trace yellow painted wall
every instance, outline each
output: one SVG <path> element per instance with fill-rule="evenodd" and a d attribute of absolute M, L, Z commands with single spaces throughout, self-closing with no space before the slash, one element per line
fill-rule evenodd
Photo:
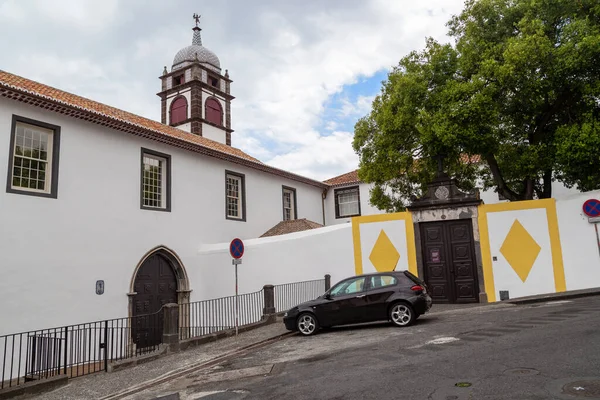
<path fill-rule="evenodd" d="M 418 275 L 417 268 L 414 232 L 411 214 L 407 212 L 375 215 L 356 217 L 352 219 L 352 229 L 355 265 L 355 271 L 357 275 L 365 273 L 382 272 L 397 270 L 408 270 L 414 274 Z"/>
<path fill-rule="evenodd" d="M 484 205 L 479 206 L 479 228 L 485 287 L 489 302 L 500 300 L 499 291 L 508 289 L 510 298 L 547 293 L 565 291 L 566 287 L 560 234 L 558 225 L 555 199 L 536 200 Z"/>

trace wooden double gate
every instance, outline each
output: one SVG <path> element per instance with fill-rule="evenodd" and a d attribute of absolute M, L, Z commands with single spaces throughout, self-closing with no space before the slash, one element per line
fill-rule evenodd
<path fill-rule="evenodd" d="M 467 303 L 478 302 L 479 296 L 479 288 L 477 276 L 477 266 L 474 248 L 473 227 L 470 219 L 459 220 L 428 222 L 420 224 L 421 241 L 425 281 L 428 285 L 430 294 L 434 303 Z"/>

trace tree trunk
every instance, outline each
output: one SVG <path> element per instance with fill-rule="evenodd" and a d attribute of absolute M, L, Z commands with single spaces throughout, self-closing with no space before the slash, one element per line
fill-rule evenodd
<path fill-rule="evenodd" d="M 526 178 L 524 183 L 525 185 L 524 200 L 533 200 L 534 190 L 534 183 L 532 179 L 530 178 Z"/>
<path fill-rule="evenodd" d="M 543 190 L 542 194 L 539 198 L 551 198 L 552 196 L 552 171 L 547 169 L 544 173 L 543 178 Z"/>
<path fill-rule="evenodd" d="M 487 154 L 484 156 L 487 162 L 498 190 L 498 193 L 502 195 L 510 201 L 516 201 L 520 200 L 518 195 L 507 186 L 505 182 L 495 157 L 493 154 Z"/>

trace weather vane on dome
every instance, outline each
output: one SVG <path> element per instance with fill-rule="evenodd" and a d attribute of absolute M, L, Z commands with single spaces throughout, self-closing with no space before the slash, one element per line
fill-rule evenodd
<path fill-rule="evenodd" d="M 198 23 L 199 25 L 201 15 L 199 15 L 195 13 L 194 13 L 193 17 L 195 21 L 196 25 L 196 27 L 198 27 Z"/>

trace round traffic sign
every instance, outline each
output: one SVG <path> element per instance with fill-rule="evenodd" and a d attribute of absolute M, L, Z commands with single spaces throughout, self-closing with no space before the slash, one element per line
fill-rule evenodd
<path fill-rule="evenodd" d="M 242 257 L 244 253 L 244 245 L 241 239 L 237 238 L 236 238 L 231 241 L 230 246 L 230 252 L 231 256 L 235 259 L 238 259 Z"/>
<path fill-rule="evenodd" d="M 589 217 L 599 217 L 600 215 L 600 200 L 594 199 L 589 199 L 583 203 L 583 212 Z"/>

